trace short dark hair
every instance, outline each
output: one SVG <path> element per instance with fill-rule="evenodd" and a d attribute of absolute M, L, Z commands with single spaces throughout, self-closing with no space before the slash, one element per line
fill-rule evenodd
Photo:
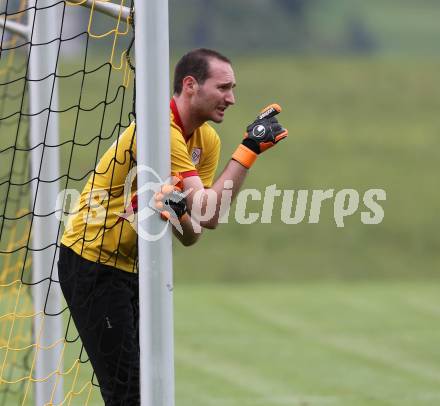
<path fill-rule="evenodd" d="M 180 59 L 175 68 L 174 77 L 174 94 L 179 95 L 182 91 L 183 83 L 183 79 L 188 76 L 192 76 L 196 79 L 198 83 L 203 84 L 209 77 L 209 59 L 217 59 L 230 64 L 232 63 L 227 57 L 214 50 L 203 48 L 198 48 L 187 53 Z"/>

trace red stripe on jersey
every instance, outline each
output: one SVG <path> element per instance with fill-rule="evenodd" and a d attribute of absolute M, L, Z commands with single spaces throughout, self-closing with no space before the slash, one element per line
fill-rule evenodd
<path fill-rule="evenodd" d="M 191 133 L 188 137 L 185 134 L 185 129 L 182 122 L 180 115 L 178 111 L 176 103 L 174 98 L 172 98 L 170 102 L 170 108 L 172 112 L 174 117 L 175 123 L 181 130 L 183 137 L 185 140 L 185 142 L 188 142 L 192 135 Z"/>
<path fill-rule="evenodd" d="M 193 170 L 191 171 L 182 172 L 179 174 L 183 177 L 181 178 L 186 178 L 194 176 L 199 176 L 197 171 L 196 170 Z"/>

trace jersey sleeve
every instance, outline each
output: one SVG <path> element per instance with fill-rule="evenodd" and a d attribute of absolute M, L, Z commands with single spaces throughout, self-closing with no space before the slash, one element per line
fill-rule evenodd
<path fill-rule="evenodd" d="M 212 127 L 211 130 L 209 148 L 207 152 L 204 156 L 204 158 L 200 165 L 198 170 L 199 176 L 205 188 L 209 188 L 212 186 L 219 161 L 221 146 L 220 138 L 215 130 Z"/>
<path fill-rule="evenodd" d="M 198 174 L 197 170 L 192 161 L 189 155 L 187 147 L 184 139 L 181 133 L 175 128 L 171 126 L 171 139 L 170 143 L 171 151 L 171 171 L 173 175 L 180 174 L 182 177 L 199 175 Z"/>

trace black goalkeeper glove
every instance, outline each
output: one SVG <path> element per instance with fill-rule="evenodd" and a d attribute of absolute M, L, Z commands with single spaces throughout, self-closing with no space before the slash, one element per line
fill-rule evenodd
<path fill-rule="evenodd" d="M 160 192 L 155 193 L 154 197 L 155 201 L 155 207 L 160 213 L 162 220 L 170 220 L 171 218 L 175 218 L 180 219 L 187 213 L 186 194 L 182 193 L 180 188 L 177 186 L 169 184 L 164 184 L 161 188 Z"/>
<path fill-rule="evenodd" d="M 233 155 L 232 158 L 248 168 L 250 168 L 255 161 L 258 154 L 265 151 L 273 146 L 280 141 L 288 136 L 288 130 L 282 127 L 274 116 L 281 112 L 281 107 L 277 104 L 272 104 L 263 109 L 262 111 L 257 117 L 255 121 L 247 127 L 244 139 Z"/>

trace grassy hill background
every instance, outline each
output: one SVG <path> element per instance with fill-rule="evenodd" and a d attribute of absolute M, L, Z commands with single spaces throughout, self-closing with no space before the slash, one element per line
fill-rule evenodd
<path fill-rule="evenodd" d="M 437 0 L 414 1 L 410 0 L 372 0 L 367 2 L 360 0 L 244 0 L 237 2 L 230 0 L 217 1 L 213 0 L 188 0 L 183 3 L 178 0 L 170 0 L 170 14 L 172 46 L 183 50 L 196 46 L 209 46 L 240 54 L 277 53 L 336 54 L 358 53 L 388 55 L 439 55 L 440 50 L 438 44 L 440 37 L 440 6 Z"/>
<path fill-rule="evenodd" d="M 360 222 L 360 210 L 347 220 L 344 228 L 337 228 L 333 218 L 333 201 L 324 202 L 319 224 L 307 224 L 307 218 L 299 225 L 286 225 L 280 221 L 281 198 L 276 199 L 272 224 L 237 225 L 234 221 L 213 232 L 207 231 L 200 244 L 188 250 L 175 246 L 176 276 L 177 280 L 223 280 L 321 278 L 422 277 L 438 275 L 439 253 L 436 179 L 438 171 L 437 135 L 440 129 L 437 113 L 440 107 L 437 80 L 439 61 L 391 60 L 359 58 L 329 59 L 316 58 L 312 59 L 286 57 L 281 59 L 239 58 L 235 61 L 238 82 L 237 103 L 227 114 L 224 124 L 218 127 L 224 145 L 220 168 L 226 164 L 246 125 L 254 116 L 257 110 L 269 102 L 278 101 L 284 108 L 279 120 L 291 131 L 288 139 L 263 155 L 252 169 L 245 186 L 263 191 L 268 185 L 276 184 L 279 189 L 357 189 L 361 195 L 369 188 L 381 188 L 387 192 L 387 201 L 382 203 L 386 215 L 380 225 L 365 225 Z M 263 202 L 257 202 L 249 207 L 261 212 Z"/>

